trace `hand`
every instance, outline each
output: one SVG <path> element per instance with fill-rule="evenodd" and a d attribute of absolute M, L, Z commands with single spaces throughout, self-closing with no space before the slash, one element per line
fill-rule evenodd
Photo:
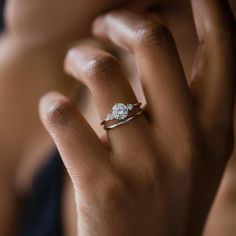
<path fill-rule="evenodd" d="M 110 41 L 135 55 L 137 66 L 140 72 L 147 102 L 144 115 L 107 133 L 107 138 L 100 140 L 79 113 L 75 105 L 65 97 L 57 93 L 51 93 L 42 99 L 40 109 L 42 121 L 56 143 L 74 186 L 77 205 L 79 235 L 200 235 L 208 212 L 216 192 L 232 148 L 233 136 L 232 120 L 233 116 L 235 70 L 234 66 L 235 24 L 227 3 L 218 1 L 211 2 L 194 0 L 193 5 L 196 25 L 200 42 L 193 70 L 193 79 L 188 87 L 173 39 L 167 29 L 140 16 L 124 11 L 112 12 L 95 20 L 93 31 L 96 36 Z M 102 119 L 115 102 L 136 103 L 136 98 L 117 60 L 107 53 L 98 49 L 80 45 L 69 52 L 66 61 L 66 69 L 89 88 L 95 100 Z"/>
<path fill-rule="evenodd" d="M 20 1 L 16 0 L 7 0 L 4 14 L 6 24 L 5 31 L 1 34 L 0 49 L 0 93 L 1 97 L 0 106 L 1 119 L 0 126 L 1 135 L 0 136 L 0 167 L 1 177 L 0 177 L 2 197 L 0 203 L 1 212 L 0 235 L 12 235 L 14 232 L 6 233 L 10 230 L 16 230 L 16 227 L 10 227 L 19 219 L 18 212 L 18 197 L 19 192 L 24 195 L 30 188 L 33 177 L 44 160 L 48 155 L 48 151 L 52 145 L 50 140 L 42 127 L 38 118 L 37 107 L 39 97 L 49 90 L 57 90 L 69 96 L 74 88 L 74 85 L 63 72 L 62 67 L 65 52 L 67 47 L 72 44 L 74 40 L 78 40 L 85 36 L 89 33 L 90 25 L 93 20 L 98 14 L 111 8 L 115 8 L 120 1 L 101 0 L 95 3 L 93 0 L 88 1 L 76 0 L 69 1 L 65 0 L 58 1 L 50 0 L 45 1 L 27 0 Z M 122 1 L 125 6 L 129 1 Z M 145 5 L 150 4 L 145 0 Z"/>

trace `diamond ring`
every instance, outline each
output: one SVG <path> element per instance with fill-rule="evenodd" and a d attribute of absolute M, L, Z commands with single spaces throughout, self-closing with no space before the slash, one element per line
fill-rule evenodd
<path fill-rule="evenodd" d="M 136 117 L 142 110 L 140 107 L 141 105 L 141 103 L 130 104 L 116 103 L 112 108 L 110 112 L 101 123 L 101 125 L 104 125 L 104 129 L 108 129 L 106 128 L 108 127 L 114 128 L 122 124 L 124 124 Z M 114 121 L 115 120 L 120 122 L 115 124 L 114 124 L 107 126 L 106 123 Z M 131 112 L 131 117 L 130 115 Z M 138 108 L 140 109 L 137 109 Z"/>
<path fill-rule="evenodd" d="M 113 129 L 117 127 L 125 124 L 136 118 L 138 116 L 142 114 L 143 112 L 143 110 L 141 110 L 137 112 L 133 114 L 133 115 L 126 119 L 115 124 L 111 125 L 104 125 L 104 129 L 106 130 Z"/>

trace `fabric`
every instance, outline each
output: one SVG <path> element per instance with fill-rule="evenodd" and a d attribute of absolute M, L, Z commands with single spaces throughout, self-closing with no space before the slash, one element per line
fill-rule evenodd
<path fill-rule="evenodd" d="M 55 152 L 55 154 L 50 160 L 42 169 L 35 179 L 32 191 L 28 197 L 26 201 L 25 207 L 26 213 L 22 231 L 21 236 L 62 236 L 61 217 L 61 196 L 63 169 L 63 165 L 60 158 L 59 154 Z"/>

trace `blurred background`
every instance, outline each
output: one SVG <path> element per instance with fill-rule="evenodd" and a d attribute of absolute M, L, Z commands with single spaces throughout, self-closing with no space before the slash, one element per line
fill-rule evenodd
<path fill-rule="evenodd" d="M 2 31 L 3 27 L 3 12 L 4 0 L 0 0 L 0 28 Z"/>

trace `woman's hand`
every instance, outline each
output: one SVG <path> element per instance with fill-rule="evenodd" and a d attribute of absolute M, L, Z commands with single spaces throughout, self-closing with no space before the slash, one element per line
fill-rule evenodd
<path fill-rule="evenodd" d="M 53 0 L 25 0 L 21 1 L 15 0 L 6 0 L 6 5 L 4 13 L 6 23 L 4 32 L 1 33 L 0 44 L 0 112 L 1 116 L 0 129 L 0 170 L 1 174 L 0 179 L 0 192 L 2 193 L 0 203 L 0 218 L 2 219 L 0 223 L 0 235 L 11 235 L 15 233 L 7 231 L 17 230 L 12 227 L 19 218 L 18 213 L 18 202 L 19 192 L 23 194 L 30 189 L 33 177 L 44 160 L 42 156 L 48 157 L 48 149 L 52 149 L 52 143 L 42 126 L 38 118 L 38 114 L 37 110 L 39 98 L 49 90 L 56 90 L 68 95 L 73 91 L 74 85 L 63 72 L 62 66 L 66 50 L 74 41 L 88 35 L 91 23 L 98 14 L 121 4 L 120 0 L 111 1 L 107 0 L 94 1 L 74 0 L 70 1 L 62 0 L 60 2 Z M 121 1 L 124 6 L 130 1 Z M 144 5 L 148 5 L 147 1 L 143 0 Z"/>
<path fill-rule="evenodd" d="M 77 110 L 76 106 L 65 97 L 57 93 L 50 93 L 41 100 L 40 113 L 44 124 L 56 143 L 74 186 L 78 217 L 78 235 L 200 235 L 208 212 L 218 187 L 227 161 L 232 150 L 233 132 L 234 78 L 236 74 L 234 65 L 235 53 L 235 24 L 227 3 L 220 1 L 192 0 L 193 8 L 199 40 L 199 45 L 193 70 L 193 78 L 188 86 L 172 36 L 166 28 L 138 15 L 125 11 L 118 11 L 110 13 L 97 19 L 94 24 L 93 31 L 96 36 L 112 42 L 116 45 L 134 54 L 141 77 L 147 103 L 144 110 L 145 114 L 124 125 L 108 131 L 106 138 L 99 139 Z M 134 94 L 118 61 L 108 53 L 96 48 L 80 45 L 69 52 L 66 61 L 66 69 L 89 88 L 95 99 L 102 120 L 116 102 L 131 103 L 137 102 Z"/>

